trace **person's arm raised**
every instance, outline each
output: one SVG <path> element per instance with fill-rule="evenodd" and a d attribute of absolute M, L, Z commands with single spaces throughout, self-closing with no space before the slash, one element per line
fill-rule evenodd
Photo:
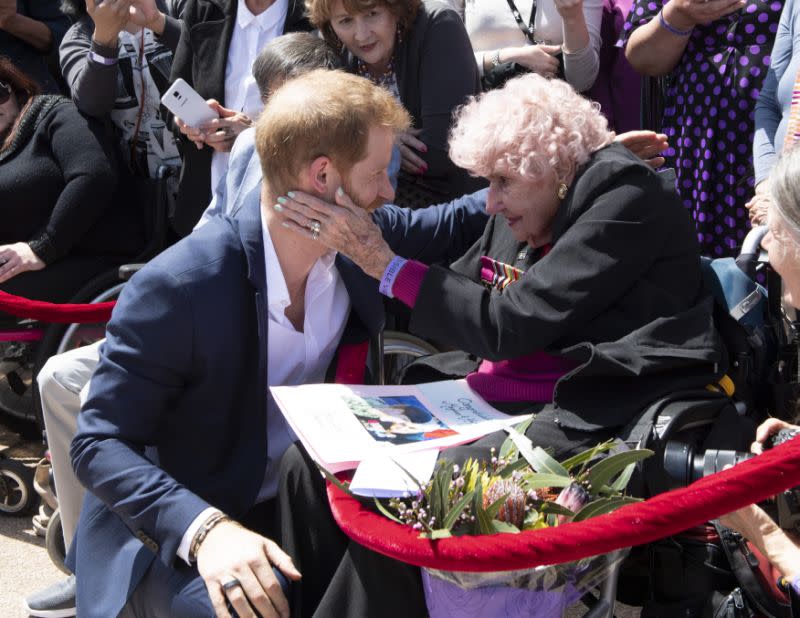
<path fill-rule="evenodd" d="M 712 22 L 742 8 L 747 4 L 744 0 L 670 0 L 663 7 L 659 14 L 647 23 L 634 30 L 629 39 L 625 51 L 626 57 L 635 70 L 645 75 L 656 77 L 664 75 L 672 71 L 680 61 L 695 25 Z"/>
<path fill-rule="evenodd" d="M 53 33 L 45 23 L 17 12 L 17 0 L 0 0 L 0 29 L 5 31 L 44 53 L 49 51 L 53 43 Z"/>

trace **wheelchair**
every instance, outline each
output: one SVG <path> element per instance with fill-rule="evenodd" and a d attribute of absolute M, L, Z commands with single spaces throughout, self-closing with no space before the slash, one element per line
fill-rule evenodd
<path fill-rule="evenodd" d="M 35 376 L 50 356 L 95 342 L 104 336 L 105 324 L 50 324 L 30 319 L 0 318 L 0 412 L 34 426 L 43 433 L 44 427 Z M 34 471 L 20 462 L 9 458 L 0 452 L 0 513 L 25 516 L 37 507 L 38 496 L 33 484 Z M 134 260 L 140 261 L 148 260 L 167 246 L 167 211 L 169 200 L 170 183 L 178 168 L 169 166 L 160 166 L 155 181 L 155 198 L 143 211 L 146 245 Z M 101 274 L 84 284 L 70 300 L 69 304 L 92 304 L 115 300 L 123 285 L 120 272 L 126 272 L 123 266 Z"/>
<path fill-rule="evenodd" d="M 674 393 L 655 402 L 627 427 L 625 437 L 631 445 L 654 450 L 654 456 L 641 462 L 630 486 L 633 492 L 645 498 L 691 483 L 700 475 L 710 474 L 722 468 L 722 461 L 736 458 L 733 452 L 747 452 L 756 426 L 770 415 L 790 421 L 798 398 L 800 345 L 798 325 L 781 306 L 781 279 L 769 266 L 766 254 L 759 247 L 767 227 L 753 229 L 746 238 L 736 265 L 750 280 L 766 280 L 767 294 L 763 299 L 763 288 L 757 288 L 733 307 L 723 304 L 715 293 L 715 323 L 722 336 L 729 358 L 729 375 L 705 390 Z M 709 609 L 704 604 L 714 591 L 729 591 L 742 585 L 722 548 L 716 526 L 706 524 L 651 544 L 635 548 L 621 568 L 618 598 L 624 602 L 644 606 L 643 616 L 666 616 L 679 615 L 692 618 Z M 758 329 L 742 318 L 742 309 L 754 308 L 762 301 L 763 323 Z M 701 456 L 707 449 L 716 455 L 716 461 Z M 709 263 L 703 265 L 708 276 Z"/>
<path fill-rule="evenodd" d="M 630 446 L 654 450 L 654 456 L 640 463 L 631 483 L 630 492 L 645 499 L 677 487 L 680 483 L 669 474 L 665 461 L 678 447 L 699 452 L 708 449 L 747 451 L 755 428 L 770 413 L 785 418 L 798 392 L 798 327 L 781 308 L 780 279 L 770 268 L 759 244 L 766 229 L 756 229 L 748 236 L 735 266 L 751 281 L 757 276 L 766 279 L 769 293 L 765 299 L 761 288 L 732 308 L 716 297 L 714 317 L 729 356 L 729 376 L 709 388 L 672 393 L 653 402 L 619 435 Z M 588 610 L 585 616 L 593 618 L 614 618 L 616 601 L 638 606 L 681 602 L 687 590 L 681 586 L 657 581 L 658 573 L 667 573 L 673 579 L 684 576 L 676 561 L 691 553 L 707 552 L 696 565 L 697 585 L 719 590 L 736 586 L 736 580 L 721 549 L 717 552 L 716 531 L 701 525 L 676 541 L 673 536 L 665 541 L 666 553 L 653 544 L 634 549 L 626 560 L 613 560 L 609 576 L 597 591 L 582 599 Z M 405 333 L 384 333 L 383 380 L 394 384 L 403 367 L 412 358 L 404 358 L 405 350 L 414 358 L 435 352 L 432 345 L 411 338 L 405 349 Z M 764 300 L 766 313 L 762 333 L 745 331 L 736 316 L 757 300 Z M 699 616 L 692 607 L 685 607 L 673 613 L 650 614 L 662 616 Z M 707 279 L 718 279 L 719 275 L 708 262 L 703 265 Z M 403 364 L 395 370 L 391 353 L 396 353 Z M 774 342 L 774 346 L 763 346 L 764 338 Z"/>

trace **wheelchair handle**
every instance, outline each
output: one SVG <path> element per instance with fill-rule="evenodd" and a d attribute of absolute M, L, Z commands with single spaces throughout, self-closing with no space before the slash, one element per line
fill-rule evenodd
<path fill-rule="evenodd" d="M 130 264 L 125 264 L 119 267 L 119 279 L 123 281 L 127 281 L 146 264 L 142 263 L 132 263 Z"/>
<path fill-rule="evenodd" d="M 756 273 L 757 264 L 760 262 L 766 262 L 766 255 L 761 246 L 761 242 L 768 232 L 768 227 L 765 225 L 753 227 L 745 238 L 739 255 L 735 260 L 736 265 L 750 278 L 754 278 Z"/>

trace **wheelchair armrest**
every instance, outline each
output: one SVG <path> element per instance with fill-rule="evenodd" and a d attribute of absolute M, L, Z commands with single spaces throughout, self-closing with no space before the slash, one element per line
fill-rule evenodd
<path fill-rule="evenodd" d="M 120 280 L 127 281 L 146 264 L 144 263 L 133 263 L 131 264 L 125 264 L 119 267 L 119 276 Z"/>

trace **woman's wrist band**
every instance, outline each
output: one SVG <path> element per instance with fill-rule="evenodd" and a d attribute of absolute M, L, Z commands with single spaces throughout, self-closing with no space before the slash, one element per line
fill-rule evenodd
<path fill-rule="evenodd" d="M 188 554 L 190 563 L 196 562 L 198 550 L 208 534 L 215 526 L 225 521 L 230 521 L 230 517 L 221 512 L 216 512 L 209 516 L 201 525 L 194 536 L 191 543 Z"/>
<path fill-rule="evenodd" d="M 99 54 L 92 50 L 91 49 L 88 53 L 89 58 L 93 61 L 100 64 L 108 66 L 116 65 L 118 62 L 118 58 L 108 58 Z"/>
<path fill-rule="evenodd" d="M 658 13 L 660 26 L 669 32 L 677 36 L 685 37 L 691 35 L 693 28 L 691 28 L 688 30 L 681 30 L 675 27 L 668 23 L 663 15 L 663 9 Z"/>
<path fill-rule="evenodd" d="M 388 265 L 385 270 L 379 285 L 379 292 L 384 295 L 393 298 L 392 289 L 394 282 L 400 271 L 407 261 L 407 260 L 399 256 L 395 256 Z"/>

